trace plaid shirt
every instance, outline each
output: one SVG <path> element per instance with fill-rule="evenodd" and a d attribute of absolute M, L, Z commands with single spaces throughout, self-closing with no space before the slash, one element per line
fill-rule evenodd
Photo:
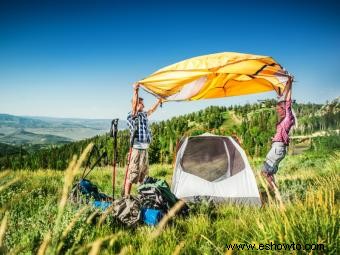
<path fill-rule="evenodd" d="M 136 123 L 137 121 L 137 128 L 135 138 L 138 142 L 143 143 L 150 143 L 152 138 L 148 123 L 147 114 L 146 112 L 138 112 L 136 118 L 137 118 Z M 135 123 L 135 121 L 132 116 L 131 112 L 130 112 L 127 117 L 127 122 L 130 132 L 131 136 L 133 134 Z"/>

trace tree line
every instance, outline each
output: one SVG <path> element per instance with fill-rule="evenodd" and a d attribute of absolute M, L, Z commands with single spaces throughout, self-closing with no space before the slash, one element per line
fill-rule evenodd
<path fill-rule="evenodd" d="M 249 156 L 264 156 L 270 147 L 271 143 L 271 138 L 274 134 L 277 117 L 275 109 L 276 104 L 274 100 L 266 100 L 255 104 L 237 105 L 228 107 L 222 106 L 211 106 L 203 110 L 151 124 L 150 128 L 152 133 L 153 138 L 149 150 L 149 158 L 150 164 L 159 163 L 169 163 L 173 162 L 176 151 L 177 144 L 183 136 L 193 136 L 208 132 L 219 135 L 223 135 L 234 136 L 241 144 Z M 89 162 L 93 164 L 100 155 L 106 152 L 108 156 L 107 161 L 103 160 L 98 164 L 103 165 L 112 164 L 113 158 L 113 139 L 107 134 L 59 146 L 52 146 L 46 149 L 42 149 L 35 152 L 27 152 L 20 149 L 16 155 L 3 155 L 0 159 L 0 169 L 58 169 L 62 170 L 67 167 L 68 163 L 75 154 L 79 155 L 84 148 L 91 142 L 95 144 L 98 149 Z M 320 130 L 339 129 L 340 118 L 339 103 L 331 103 L 326 105 L 316 104 L 294 104 L 294 108 L 298 121 L 298 126 L 293 129 L 294 134 L 308 134 Z M 118 159 L 118 165 L 123 166 L 126 164 L 129 147 L 130 134 L 128 130 L 120 130 L 117 135 Z"/>

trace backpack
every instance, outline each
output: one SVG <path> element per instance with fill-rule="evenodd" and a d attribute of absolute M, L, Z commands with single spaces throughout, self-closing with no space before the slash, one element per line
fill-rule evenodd
<path fill-rule="evenodd" d="M 166 213 L 176 204 L 179 200 L 171 191 L 169 186 L 165 180 L 158 179 L 150 177 L 145 177 L 142 185 L 137 188 L 139 195 L 139 199 L 143 208 L 147 208 L 158 209 Z M 179 214 L 187 215 L 189 210 L 188 206 L 185 204 L 179 212 Z"/>
<path fill-rule="evenodd" d="M 82 203 L 88 204 L 91 198 L 92 199 L 96 201 L 108 201 L 112 199 L 104 193 L 100 193 L 97 186 L 90 181 L 86 179 L 81 179 L 79 182 L 73 185 L 69 198 L 72 202 L 77 203 L 84 204 Z"/>
<path fill-rule="evenodd" d="M 140 209 L 140 204 L 139 200 L 135 197 L 131 196 L 127 197 L 123 197 L 112 202 L 113 210 L 113 216 L 117 218 L 123 223 L 129 226 L 135 226 L 139 222 L 141 214 Z"/>

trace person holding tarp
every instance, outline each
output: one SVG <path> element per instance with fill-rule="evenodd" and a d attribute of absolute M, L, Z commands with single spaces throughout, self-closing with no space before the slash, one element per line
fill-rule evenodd
<path fill-rule="evenodd" d="M 291 101 L 292 85 L 293 79 L 289 78 L 287 85 L 281 95 L 279 95 L 279 99 L 276 108 L 279 120 L 276 126 L 276 131 L 275 135 L 272 139 L 272 144 L 271 148 L 266 157 L 262 170 L 262 174 L 266 179 L 271 189 L 274 189 L 276 186 L 274 175 L 277 173 L 279 164 L 285 156 L 287 152 L 287 148 L 289 144 L 289 132 L 291 128 L 295 123 L 295 119 L 294 115 L 292 111 L 292 99 Z"/>
<path fill-rule="evenodd" d="M 126 196 L 130 194 L 131 188 L 133 184 L 141 183 L 146 175 L 148 174 L 148 148 L 152 138 L 148 122 L 148 118 L 158 107 L 162 103 L 162 99 L 159 99 L 148 111 L 144 111 L 144 99 L 138 96 L 139 84 L 135 83 L 133 87 L 132 111 L 128 114 L 127 118 L 127 122 L 129 127 L 132 141 L 131 143 L 132 147 L 130 153 L 131 153 L 129 162 L 128 171 L 126 182 L 124 188 L 124 195 Z"/>

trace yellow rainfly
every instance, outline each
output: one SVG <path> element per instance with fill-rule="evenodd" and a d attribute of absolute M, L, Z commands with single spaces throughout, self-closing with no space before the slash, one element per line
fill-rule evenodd
<path fill-rule="evenodd" d="M 197 100 L 202 99 L 226 97 L 258 93 L 275 90 L 279 94 L 286 84 L 290 75 L 272 57 L 230 52 L 220 53 L 207 55 L 191 58 L 163 68 L 157 71 L 139 82 L 142 88 L 156 96 L 168 101 Z"/>

